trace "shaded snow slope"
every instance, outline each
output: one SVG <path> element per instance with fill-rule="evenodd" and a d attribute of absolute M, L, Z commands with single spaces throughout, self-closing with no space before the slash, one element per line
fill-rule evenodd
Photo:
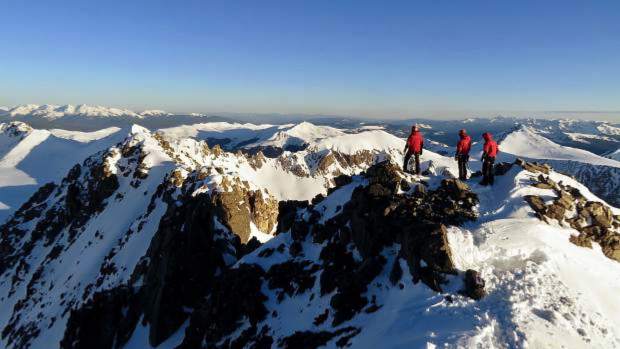
<path fill-rule="evenodd" d="M 619 161 L 620 161 L 620 148 L 616 150 L 605 155 L 607 157 L 614 160 Z"/>
<path fill-rule="evenodd" d="M 82 161 L 89 156 L 118 142 L 124 138 L 126 134 L 117 128 L 112 128 L 90 133 L 60 130 L 41 130 L 29 129 L 19 135 L 10 136 L 5 132 L 0 133 L 0 223 L 13 212 L 42 185 L 51 181 L 58 181 L 74 165 Z"/>

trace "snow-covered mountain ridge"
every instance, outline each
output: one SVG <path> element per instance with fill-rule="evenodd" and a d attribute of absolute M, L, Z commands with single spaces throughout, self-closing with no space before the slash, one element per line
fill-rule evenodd
<path fill-rule="evenodd" d="M 427 150 L 422 156 L 423 174 L 419 179 L 400 170 L 404 140 L 379 129 L 339 129 L 309 124 L 281 125 L 218 124 L 151 131 L 139 125 L 95 134 L 31 129 L 20 123 L 5 128 L 8 153 L 38 131 L 73 142 L 94 142 L 117 136 L 71 166 L 49 184 L 40 183 L 0 228 L 0 320 L 3 348 L 61 348 L 340 347 L 552 347 L 619 347 L 617 296 L 620 287 L 620 211 L 599 198 L 575 179 L 531 162 L 499 163 L 494 187 L 479 186 L 474 178 L 466 184 L 454 179 L 455 160 Z M 508 150 L 520 134 L 506 134 L 499 147 Z M 260 151 L 268 145 L 281 150 L 269 158 Z M 212 139 L 230 139 L 237 146 L 220 145 Z M 291 150 L 280 149 L 288 144 L 304 145 Z M 473 156 L 471 166 L 474 171 L 481 165 Z M 23 146 L 31 151 L 38 149 L 27 141 Z M 13 161 L 13 168 L 22 169 L 21 161 Z"/>
<path fill-rule="evenodd" d="M 543 137 L 530 127 L 523 126 L 508 134 L 500 143 L 500 160 L 511 161 L 518 157 L 525 159 L 548 163 L 556 170 L 573 176 L 581 182 L 586 184 L 589 189 L 615 206 L 620 206 L 620 161 L 596 155 L 585 150 L 559 145 Z"/>

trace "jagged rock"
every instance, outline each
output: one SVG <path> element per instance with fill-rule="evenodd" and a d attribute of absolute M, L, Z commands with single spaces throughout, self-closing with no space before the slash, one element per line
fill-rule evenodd
<path fill-rule="evenodd" d="M 542 174 L 540 174 L 537 178 L 538 182 L 536 182 L 533 186 L 540 189 L 549 189 L 556 190 L 558 189 L 558 185 L 549 177 Z"/>
<path fill-rule="evenodd" d="M 601 203 L 597 202 L 589 201 L 585 205 L 583 210 L 579 213 L 585 218 L 589 217 L 592 221 L 592 223 L 605 228 L 611 228 L 613 220 L 613 215 L 610 209 Z"/>
<path fill-rule="evenodd" d="M 585 224 L 585 220 L 578 216 L 571 218 L 566 218 L 565 220 L 572 228 L 577 230 L 580 231 Z"/>
<path fill-rule="evenodd" d="M 212 343 L 218 343 L 223 336 L 237 329 L 239 321 L 244 320 L 248 322 L 250 326 L 255 326 L 266 317 L 268 313 L 264 303 L 268 299 L 261 291 L 265 272 L 257 265 L 241 264 L 238 268 L 230 269 L 221 275 L 215 283 L 210 295 L 200 307 L 192 313 L 189 326 L 186 331 L 186 335 L 182 343 L 178 348 L 201 348 L 203 342 Z"/>
<path fill-rule="evenodd" d="M 465 272 L 465 281 L 464 279 L 465 288 L 464 293 L 468 296 L 473 299 L 478 300 L 482 298 L 486 295 L 485 286 L 485 281 L 480 275 L 477 271 L 470 269 Z"/>
<path fill-rule="evenodd" d="M 549 166 L 545 164 L 540 164 L 527 162 L 522 160 L 523 159 L 517 159 L 514 163 L 520 166 L 527 171 L 534 173 L 541 172 L 539 173 L 549 174 L 550 170 Z"/>
<path fill-rule="evenodd" d="M 616 233 L 610 231 L 606 231 L 608 232 L 598 241 L 604 254 L 609 258 L 620 262 L 620 235 Z"/>
<path fill-rule="evenodd" d="M 362 331 L 360 329 L 353 327 L 344 327 L 333 332 L 325 331 L 314 332 L 310 331 L 297 331 L 291 335 L 282 339 L 279 343 L 280 346 L 285 349 L 295 349 L 299 348 L 304 349 L 312 349 L 322 347 L 334 338 L 339 336 L 343 336 L 337 342 L 337 347 L 343 347 L 347 346 L 348 340 Z"/>
<path fill-rule="evenodd" d="M 211 149 L 211 153 L 216 157 L 220 157 L 224 152 L 219 144 L 217 144 Z"/>
<path fill-rule="evenodd" d="M 441 183 L 442 187 L 445 187 L 453 196 L 453 197 L 461 199 L 466 197 L 469 192 L 470 194 L 470 189 L 468 185 L 462 181 L 457 179 L 444 179 Z"/>
<path fill-rule="evenodd" d="M 557 203 L 553 203 L 553 204 L 547 206 L 545 214 L 547 217 L 558 220 L 560 222 L 562 222 L 565 217 L 565 213 L 566 211 L 565 207 Z"/>
<path fill-rule="evenodd" d="M 252 219 L 257 228 L 261 231 L 267 233 L 272 233 L 277 224 L 278 217 L 279 201 L 272 196 L 265 194 L 261 191 L 254 191 L 249 193 L 249 209 L 252 214 Z"/>
<path fill-rule="evenodd" d="M 524 197 L 526 201 L 535 212 L 541 214 L 545 214 L 547 209 L 545 204 L 541 197 L 540 196 L 532 195 L 528 195 Z"/>
<path fill-rule="evenodd" d="M 317 165 L 317 168 L 320 173 L 327 173 L 330 166 L 334 164 L 336 162 L 336 158 L 334 154 L 330 151 L 329 153 L 321 158 Z"/>
<path fill-rule="evenodd" d="M 184 177 L 181 169 L 175 169 L 171 174 L 170 176 L 170 180 L 173 185 L 177 187 L 183 186 L 182 185 L 183 183 L 185 178 Z"/>
<path fill-rule="evenodd" d="M 288 201 L 280 201 L 278 204 L 279 216 L 278 214 L 277 234 L 284 232 L 290 231 L 297 220 L 297 214 L 298 210 L 309 207 L 308 201 L 300 201 L 290 200 Z"/>
<path fill-rule="evenodd" d="M 207 290 L 213 285 L 213 281 L 218 269 L 226 268 L 226 264 L 223 256 L 232 246 L 224 240 L 217 240 L 214 220 L 217 210 L 208 194 L 203 194 L 186 198 L 181 206 L 172 205 L 161 219 L 158 231 L 151 242 L 147 255 L 149 262 L 143 277 L 144 283 L 141 292 L 142 303 L 144 304 L 144 321 L 150 323 L 149 340 L 152 346 L 156 346 L 178 329 L 188 316 L 184 308 L 190 306 L 196 306 Z"/>
<path fill-rule="evenodd" d="M 401 177 L 399 167 L 395 164 L 387 160 L 372 166 L 364 173 L 365 177 L 368 178 L 370 184 L 378 183 L 384 185 L 392 190 L 396 190 L 396 186 L 399 182 Z"/>
<path fill-rule="evenodd" d="M 213 194 L 213 200 L 219 211 L 219 215 L 222 219 L 222 223 L 226 225 L 230 230 L 241 238 L 241 242 L 245 243 L 249 240 L 251 232 L 250 224 L 253 222 L 261 231 L 268 233 L 272 232 L 277 222 L 278 208 L 278 204 L 276 199 L 270 196 L 264 194 L 260 191 L 250 191 L 247 186 L 237 181 L 230 183 L 223 181 L 221 185 L 229 190 L 223 191 L 219 191 Z"/>
<path fill-rule="evenodd" d="M 127 342 L 131 336 L 134 328 L 138 322 L 140 314 L 137 310 L 137 300 L 132 289 L 128 287 L 119 287 L 107 291 L 95 293 L 90 301 L 78 309 L 72 310 L 67 323 L 64 336 L 60 343 L 61 349 L 107 349 L 119 347 Z"/>
<path fill-rule="evenodd" d="M 266 159 L 262 151 L 259 151 L 247 159 L 251 167 L 255 169 L 260 169 L 266 161 Z"/>
<path fill-rule="evenodd" d="M 320 269 L 319 265 L 311 263 L 310 261 L 298 262 L 288 261 L 283 263 L 272 265 L 265 277 L 268 279 L 268 287 L 273 290 L 279 290 L 278 299 L 281 302 L 285 294 L 292 297 L 295 294 L 301 294 L 305 292 L 309 289 L 314 286 L 316 276 L 312 275 Z"/>
<path fill-rule="evenodd" d="M 559 196 L 554 201 L 554 203 L 562 207 L 566 210 L 572 210 L 573 208 L 574 199 L 568 192 L 561 190 L 560 189 Z"/>
<path fill-rule="evenodd" d="M 585 234 L 581 234 L 577 235 L 571 235 L 569 239 L 570 242 L 576 245 L 581 247 L 592 248 L 592 242 L 590 238 Z"/>

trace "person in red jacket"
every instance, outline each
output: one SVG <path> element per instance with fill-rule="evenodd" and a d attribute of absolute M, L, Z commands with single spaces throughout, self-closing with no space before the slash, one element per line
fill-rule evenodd
<path fill-rule="evenodd" d="M 497 144 L 490 133 L 487 132 L 483 134 L 483 138 L 485 142 L 483 148 L 483 153 L 481 161 L 483 162 L 482 169 L 483 176 L 482 185 L 489 185 L 494 183 L 494 165 L 495 159 L 499 150 Z"/>
<path fill-rule="evenodd" d="M 459 173 L 459 180 L 467 180 L 467 164 L 469 160 L 469 154 L 471 147 L 471 136 L 467 135 L 466 130 L 462 129 L 459 132 L 459 140 L 457 144 L 456 149 L 455 159 L 458 163 Z"/>
<path fill-rule="evenodd" d="M 415 174 L 418 175 L 420 174 L 420 155 L 422 155 L 424 142 L 423 137 L 419 130 L 418 126 L 413 126 L 411 133 L 408 138 L 406 143 L 405 150 L 405 154 L 403 168 L 405 172 L 411 173 L 408 169 L 408 164 L 411 157 L 413 154 L 415 161 Z"/>

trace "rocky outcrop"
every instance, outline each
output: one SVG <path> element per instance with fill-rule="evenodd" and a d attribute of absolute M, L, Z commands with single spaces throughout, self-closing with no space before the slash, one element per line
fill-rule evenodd
<path fill-rule="evenodd" d="M 138 319 L 149 325 L 150 345 L 157 346 L 190 318 L 181 348 L 200 348 L 206 342 L 211 347 L 297 347 L 300 343 L 322 345 L 333 340 L 343 346 L 363 330 L 345 325 L 358 314 L 378 311 L 382 306 L 376 297 L 369 295 L 369 285 L 383 272 L 390 274 L 390 285 L 401 287 L 407 278 L 399 263 L 408 264 L 410 282 L 427 284 L 432 290 L 441 291 L 447 274 L 457 274 L 448 242 L 446 227 L 476 218 L 474 210 L 478 197 L 463 183 L 454 179 L 444 180 L 437 189 L 416 190 L 417 185 L 411 184 L 404 191 L 404 177 L 397 165 L 385 162 L 369 168 L 365 175 L 368 185 L 360 185 L 334 216 L 320 223 L 319 203 L 297 202 L 280 202 L 277 207 L 265 200 L 263 193 L 250 191 L 242 182 L 226 182 L 221 191 L 191 195 L 193 175 L 187 176 L 181 187 L 182 197 L 173 197 L 177 187 L 173 184 L 163 195 L 169 207 L 161 221 L 147 253 L 132 277 L 134 284 L 95 296 L 88 305 L 72 312 L 70 326 L 65 335 L 66 348 L 86 347 L 91 337 L 116 338 L 119 346 Z M 279 315 L 269 310 L 268 293 L 276 303 L 284 302 L 286 298 L 305 296 L 310 292 L 310 298 L 327 297 L 322 315 L 314 320 L 319 324 L 329 321 L 333 327 L 344 325 L 340 331 L 298 331 L 284 338 L 273 338 L 267 319 Z M 278 262 L 267 267 L 245 262 L 233 264 L 252 248 L 244 248 L 243 238 L 235 229 L 244 221 L 231 219 L 236 212 L 266 229 L 274 228 L 276 223 L 268 220 L 262 222 L 251 215 L 252 208 L 256 211 L 278 212 L 277 233 L 291 235 L 281 245 L 263 249 L 251 258 L 275 258 Z M 474 270 L 463 274 L 467 284 L 465 295 L 477 299 L 484 295 L 484 284 Z M 102 333 L 97 333 L 95 326 L 81 324 L 95 317 L 107 319 L 114 323 L 100 326 Z M 398 245 L 398 256 L 389 266 L 383 252 Z M 319 249 L 318 259 L 306 257 L 308 243 Z M 351 184 L 351 178 L 339 177 L 337 181 L 341 186 Z M 128 314 L 119 316 L 119 307 Z"/>
<path fill-rule="evenodd" d="M 556 220 L 562 225 L 568 224 L 572 228 L 578 231 L 578 235 L 570 237 L 570 241 L 576 245 L 591 248 L 593 241 L 600 245 L 603 252 L 608 258 L 620 261 L 620 221 L 612 212 L 610 208 L 601 202 L 589 201 L 575 188 L 561 183 L 556 183 L 548 177 L 541 174 L 532 184 L 534 187 L 553 190 L 557 198 L 547 205 L 541 197 L 533 195 L 525 196 L 526 200 L 539 219 L 547 222 L 551 219 Z"/>
<path fill-rule="evenodd" d="M 240 181 L 237 176 L 231 181 L 225 176 L 221 184 L 221 190 L 213 192 L 213 200 L 214 204 L 217 208 L 223 223 L 234 233 L 240 237 L 242 244 L 250 240 L 251 230 L 250 224 L 255 224 L 260 231 L 267 233 L 271 233 L 274 229 L 277 222 L 278 210 L 278 201 L 272 196 L 261 190 L 251 190 L 248 183 Z"/>

